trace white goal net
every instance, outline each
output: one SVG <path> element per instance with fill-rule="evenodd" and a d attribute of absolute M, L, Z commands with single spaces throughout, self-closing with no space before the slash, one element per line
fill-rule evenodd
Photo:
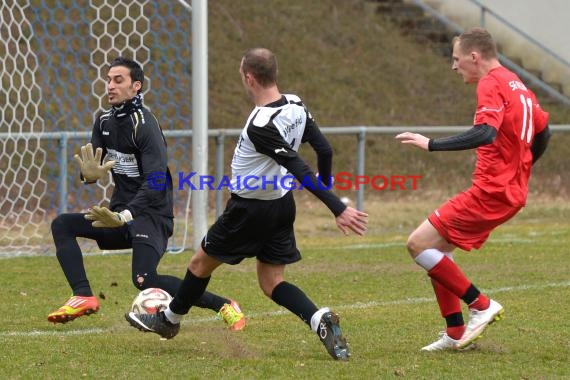
<path fill-rule="evenodd" d="M 31 46 L 32 28 L 24 12 L 28 4 L 8 1 L 0 3 L 0 13 L 2 20 L 0 27 L 0 75 L 2 86 L 0 93 L 0 131 L 3 135 L 0 141 L 0 228 L 1 244 L 12 249 L 32 249 L 41 239 L 40 227 L 45 216 L 45 210 L 40 204 L 46 192 L 46 182 L 42 176 L 46 153 L 41 146 L 38 134 L 44 132 L 44 121 L 40 115 L 38 107 L 42 99 L 41 89 L 37 82 L 38 60 Z M 19 134 L 27 134 L 27 138 L 20 138 Z"/>
<path fill-rule="evenodd" d="M 50 229 L 51 220 L 60 212 L 78 212 L 92 205 L 109 201 L 113 183 L 84 186 L 79 183 L 78 171 L 71 157 L 89 140 L 94 116 L 99 111 L 107 107 L 105 75 L 109 62 L 119 55 L 133 58 L 142 65 L 145 72 L 145 104 L 156 113 L 164 131 L 189 130 L 191 115 L 190 39 L 191 31 L 191 16 L 187 2 L 177 0 L 152 1 L 148 0 L 5 0 L 0 3 L 0 76 L 2 84 L 0 91 L 0 257 L 54 252 Z M 169 138 L 169 156 L 171 171 L 190 171 L 189 153 L 190 137 Z M 175 195 L 175 215 L 177 221 L 171 247 L 181 248 L 182 238 L 188 227 L 184 222 L 187 211 L 187 191 L 178 191 Z M 96 245 L 83 242 L 87 250 Z"/>

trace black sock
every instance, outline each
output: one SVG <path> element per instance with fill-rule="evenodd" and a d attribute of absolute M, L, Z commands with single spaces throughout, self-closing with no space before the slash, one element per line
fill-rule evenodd
<path fill-rule="evenodd" d="M 184 315 L 188 313 L 192 305 L 196 304 L 202 295 L 203 295 L 211 277 L 203 278 L 196 277 L 188 269 L 181 285 L 169 306 L 174 313 Z"/>
<path fill-rule="evenodd" d="M 468 305 L 469 305 L 473 302 L 479 297 L 480 293 L 480 291 L 472 284 L 471 284 L 464 295 L 460 298 Z"/>
<path fill-rule="evenodd" d="M 162 289 L 168 292 L 172 296 L 174 296 L 176 292 L 179 288 L 182 282 L 182 280 L 174 276 L 168 275 L 160 275 L 156 274 L 156 282 L 152 283 L 147 283 L 147 287 L 154 287 Z"/>
<path fill-rule="evenodd" d="M 210 309 L 217 312 L 222 308 L 224 304 L 231 303 L 231 300 L 225 298 L 209 292 L 205 291 L 201 297 L 197 301 L 193 306 Z M 182 282 L 179 278 L 173 276 L 165 275 L 158 275 L 159 283 L 155 286 L 165 290 L 174 296 L 179 289 Z"/>
<path fill-rule="evenodd" d="M 312 316 L 318 309 L 316 305 L 307 297 L 303 291 L 294 285 L 284 281 L 275 287 L 271 295 L 271 299 L 276 303 L 284 307 L 296 315 L 310 327 L 310 321 Z"/>
<path fill-rule="evenodd" d="M 69 284 L 72 289 L 73 295 L 84 296 L 93 296 L 93 294 L 84 268 L 83 257 L 80 247 L 77 241 L 75 231 L 70 231 L 69 225 L 74 225 L 74 217 L 78 218 L 74 215 L 70 215 L 64 214 L 57 218 L 52 223 L 52 233 L 56 248 L 56 255 L 62 269 Z M 84 217 L 80 216 L 81 220 Z"/>
<path fill-rule="evenodd" d="M 447 327 L 455 327 L 462 326 L 464 325 L 464 321 L 463 316 L 461 312 L 457 312 L 459 313 L 454 313 L 446 316 L 445 318 Z"/>
<path fill-rule="evenodd" d="M 217 312 L 222 308 L 225 303 L 230 304 L 231 300 L 209 292 L 205 291 L 202 296 L 198 299 L 194 305 L 201 308 L 205 308 L 210 309 Z"/>

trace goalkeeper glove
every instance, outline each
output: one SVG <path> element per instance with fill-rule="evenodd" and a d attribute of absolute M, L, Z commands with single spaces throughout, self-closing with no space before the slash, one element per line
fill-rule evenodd
<path fill-rule="evenodd" d="M 86 220 L 92 221 L 92 227 L 109 228 L 115 228 L 120 227 L 129 222 L 133 220 L 132 213 L 128 210 L 124 210 L 120 213 L 112 211 L 105 207 L 95 206 L 87 211 L 89 212 L 84 216 Z"/>
<path fill-rule="evenodd" d="M 81 147 L 81 158 L 77 153 L 73 156 L 80 166 L 82 176 L 85 181 L 92 183 L 104 177 L 109 170 L 115 165 L 116 161 L 109 161 L 101 165 L 102 150 L 99 146 L 96 150 L 94 155 L 92 145 L 93 144 L 89 143 Z"/>

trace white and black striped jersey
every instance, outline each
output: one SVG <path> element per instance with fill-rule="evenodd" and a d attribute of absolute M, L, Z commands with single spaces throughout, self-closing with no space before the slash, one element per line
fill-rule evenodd
<path fill-rule="evenodd" d="M 317 154 L 318 162 L 318 169 L 324 184 L 328 185 L 332 167 L 332 148 L 320 131 L 316 123 L 299 97 L 292 94 L 284 94 L 279 100 L 264 106 L 258 106 L 252 111 L 238 140 L 231 166 L 232 171 L 231 192 L 243 198 L 269 200 L 281 198 L 292 188 L 286 184 L 295 177 L 299 183 L 312 184 L 305 187 L 323 201 L 337 217 L 346 207 L 335 195 L 319 183 L 311 169 L 297 154 L 302 143 L 309 142 Z"/>
<path fill-rule="evenodd" d="M 147 108 L 142 105 L 142 98 L 137 96 L 119 108 L 113 108 L 99 114 L 94 123 L 91 140 L 94 149 L 101 147 L 106 161 L 111 160 L 117 161 L 111 170 L 114 183 L 114 188 L 109 208 L 114 211 L 121 211 L 128 208 L 134 217 L 141 214 L 152 214 L 173 217 L 173 207 L 172 180 L 167 164 L 167 151 L 165 139 L 156 117 Z M 156 180 L 169 181 L 163 186 L 157 186 Z M 149 187 L 149 175 L 154 187 Z"/>

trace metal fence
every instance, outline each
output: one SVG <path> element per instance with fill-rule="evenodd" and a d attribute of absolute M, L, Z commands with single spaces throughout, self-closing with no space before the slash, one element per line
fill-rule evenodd
<path fill-rule="evenodd" d="M 48 181 L 57 184 L 56 194 L 58 199 L 48 202 L 53 206 L 57 207 L 57 213 L 67 212 L 70 207 L 69 203 L 70 195 L 80 190 L 70 188 L 70 182 L 77 182 L 77 175 L 76 170 L 70 173 L 71 159 L 76 150 L 71 151 L 69 147 L 82 145 L 90 140 L 90 132 L 67 132 L 63 131 L 44 133 L 36 137 L 49 142 L 55 150 L 58 170 L 54 171 Z M 468 126 L 443 126 L 439 127 L 429 126 L 351 126 L 347 127 L 321 127 L 323 134 L 330 136 L 338 135 L 353 136 L 356 142 L 355 158 L 356 162 L 355 175 L 365 175 L 366 153 L 366 137 L 372 135 L 395 135 L 406 131 L 430 134 L 450 134 L 468 130 Z M 227 169 L 224 160 L 226 153 L 226 138 L 235 138 L 241 133 L 241 129 L 215 129 L 207 131 L 209 138 L 215 144 L 214 161 L 214 174 L 215 178 L 221 178 Z M 187 150 L 191 146 L 192 130 L 168 130 L 163 132 L 167 138 L 175 143 L 170 145 L 170 156 L 177 149 Z M 365 194 L 365 186 L 356 189 L 356 206 L 359 210 L 364 208 Z M 215 197 L 215 205 L 216 215 L 220 214 L 223 209 L 224 193 L 216 190 Z M 28 134 L 0 134 L 0 140 L 10 137 L 12 139 L 29 139 Z M 570 132 L 570 125 L 554 125 L 550 127 L 553 132 Z M 191 171 L 189 159 L 186 168 Z M 92 199 L 90 203 L 98 202 L 98 199 Z M 73 200 L 80 197 L 72 196 Z M 183 143 L 186 138 L 188 142 Z"/>

